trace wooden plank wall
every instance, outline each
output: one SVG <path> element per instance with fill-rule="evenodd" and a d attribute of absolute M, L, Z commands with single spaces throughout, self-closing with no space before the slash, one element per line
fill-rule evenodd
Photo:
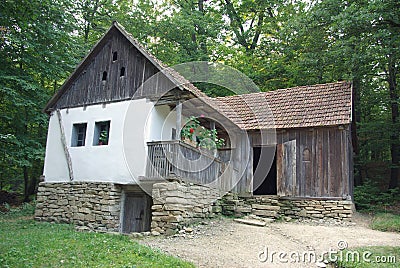
<path fill-rule="evenodd" d="M 353 178 L 352 165 L 352 150 L 350 136 L 350 129 L 348 125 L 342 129 L 336 126 L 334 127 L 326 127 L 295 129 L 278 130 L 276 138 L 277 150 L 277 173 L 284 173 L 284 169 L 291 168 L 284 163 L 292 161 L 285 156 L 283 160 L 284 151 L 284 144 L 291 141 L 295 141 L 295 154 L 292 159 L 295 161 L 295 179 L 293 179 L 289 176 L 281 176 L 278 180 L 277 190 L 285 188 L 286 196 L 301 197 L 341 197 L 352 194 L 352 182 Z M 249 165 L 246 177 L 241 179 L 234 191 L 243 194 L 248 194 L 252 191 L 243 186 L 250 180 L 252 180 L 252 165 Z M 260 141 L 259 133 L 251 133 L 250 138 L 252 146 L 260 146 L 273 145 L 274 141 Z M 291 185 L 294 180 L 296 186 L 288 188 L 287 185 Z M 251 160 L 254 155 L 250 154 Z"/>
<path fill-rule="evenodd" d="M 115 31 L 96 55 L 89 60 L 91 60 L 77 78 L 64 93 L 56 104 L 55 109 L 80 106 L 99 103 L 116 101 L 133 98 L 142 98 L 152 96 L 166 92 L 166 90 L 174 88 L 173 84 L 164 74 L 160 73 L 142 88 L 141 87 L 146 80 L 158 72 L 158 69 L 144 56 L 120 33 Z M 113 52 L 118 52 L 118 59 L 113 62 Z M 120 77 L 120 69 L 125 67 L 125 75 Z M 107 80 L 102 82 L 103 72 L 107 72 Z"/>
<path fill-rule="evenodd" d="M 237 146 L 231 150 L 233 163 L 231 163 L 233 168 L 232 173 L 231 183 L 232 187 L 232 192 L 238 193 L 245 194 L 252 192 L 252 177 L 253 171 L 252 158 L 253 153 L 249 137 L 245 132 L 239 132 L 231 138 L 233 138 L 232 145 Z"/>

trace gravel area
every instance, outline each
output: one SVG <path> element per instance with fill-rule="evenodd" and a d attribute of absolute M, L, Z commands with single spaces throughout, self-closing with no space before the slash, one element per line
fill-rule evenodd
<path fill-rule="evenodd" d="M 199 267 L 318 267 L 315 263 L 297 261 L 293 263 L 288 255 L 279 259 L 279 253 L 284 252 L 296 258 L 313 251 L 318 256 L 323 252 L 347 246 L 351 248 L 359 246 L 400 246 L 400 234 L 372 230 L 368 228 L 369 218 L 356 214 L 352 223 L 347 224 L 308 222 L 280 222 L 270 223 L 263 227 L 252 226 L 234 222 L 233 219 L 225 218 L 204 221 L 172 237 L 145 237 L 137 241 L 143 244 L 159 249 L 164 252 L 192 262 Z M 260 261 L 260 257 L 265 260 L 266 255 L 268 259 L 264 262 Z M 265 253 L 267 248 L 268 254 L 259 254 Z"/>

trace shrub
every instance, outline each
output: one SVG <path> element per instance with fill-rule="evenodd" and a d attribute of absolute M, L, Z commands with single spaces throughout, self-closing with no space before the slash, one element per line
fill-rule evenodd
<path fill-rule="evenodd" d="M 400 202 L 400 192 L 398 188 L 396 189 L 389 190 L 385 192 L 378 187 L 378 183 L 370 180 L 367 180 L 363 185 L 355 187 L 354 192 L 354 197 L 357 210 L 368 212 L 374 212 L 385 211 L 392 206 L 394 206 Z"/>

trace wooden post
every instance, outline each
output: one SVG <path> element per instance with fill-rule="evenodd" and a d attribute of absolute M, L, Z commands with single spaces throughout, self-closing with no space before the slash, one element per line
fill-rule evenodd
<path fill-rule="evenodd" d="M 176 140 L 180 140 L 181 139 L 181 135 L 182 119 L 182 104 L 178 99 L 176 106 Z"/>
<path fill-rule="evenodd" d="M 61 135 L 61 140 L 66 158 L 68 166 L 69 175 L 70 181 L 73 181 L 74 179 L 73 173 L 71 156 L 70 155 L 66 141 L 64 128 L 63 125 L 62 120 L 61 113 L 59 109 L 57 109 L 57 115 L 59 123 Z"/>
<path fill-rule="evenodd" d="M 210 124 L 210 129 L 213 130 L 215 129 L 215 121 L 211 121 Z"/>

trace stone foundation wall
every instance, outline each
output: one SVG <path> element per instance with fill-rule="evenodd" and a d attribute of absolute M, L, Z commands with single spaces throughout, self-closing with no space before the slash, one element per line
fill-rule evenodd
<path fill-rule="evenodd" d="M 350 221 L 353 213 L 353 202 L 348 200 L 289 200 L 280 198 L 276 196 L 263 196 L 239 197 L 235 194 L 228 194 L 223 196 L 215 189 L 191 183 L 174 181 L 154 183 L 152 193 L 153 200 L 151 230 L 154 235 L 161 234 L 172 235 L 191 223 L 205 218 L 209 218 L 221 213 L 225 215 L 238 217 L 250 215 L 267 219 L 300 219 Z M 39 186 L 37 197 L 37 204 L 35 214 L 35 220 L 68 223 L 73 223 L 81 230 L 91 230 L 109 232 L 120 232 L 120 217 L 122 189 L 112 183 L 77 182 L 55 183 L 48 183 L 42 182 Z"/>
<path fill-rule="evenodd" d="M 221 199 L 220 204 L 221 205 L 223 214 L 227 215 L 238 216 L 253 215 L 264 218 L 278 219 L 279 218 L 296 219 L 327 220 L 350 221 L 353 213 L 353 202 L 349 200 L 319 200 L 313 199 L 293 200 L 283 199 L 276 196 L 263 196 L 239 197 L 234 194 L 227 194 Z"/>
<path fill-rule="evenodd" d="M 280 200 L 280 208 L 281 206 L 280 214 L 286 216 L 293 218 L 301 218 L 317 220 L 321 219 L 325 220 L 329 220 L 350 221 L 353 213 L 353 202 L 349 200 Z"/>
<path fill-rule="evenodd" d="M 35 219 L 41 221 L 45 221 L 65 223 L 72 223 L 76 225 L 78 230 L 92 230 L 108 232 L 118 232 L 120 227 L 120 214 L 121 192 L 120 188 L 111 183 L 77 182 L 55 183 L 49 183 L 43 182 L 39 185 L 37 197 L 37 202 L 35 214 Z"/>
<path fill-rule="evenodd" d="M 157 183 L 153 185 L 152 196 L 153 196 L 152 217 L 151 229 L 153 234 L 162 234 L 171 235 L 176 233 L 186 225 L 197 220 L 212 217 L 221 211 L 219 206 L 215 205 L 220 196 L 219 192 L 216 190 L 205 186 L 197 185 L 191 183 L 179 182 L 175 181 L 173 182 L 167 182 Z"/>

